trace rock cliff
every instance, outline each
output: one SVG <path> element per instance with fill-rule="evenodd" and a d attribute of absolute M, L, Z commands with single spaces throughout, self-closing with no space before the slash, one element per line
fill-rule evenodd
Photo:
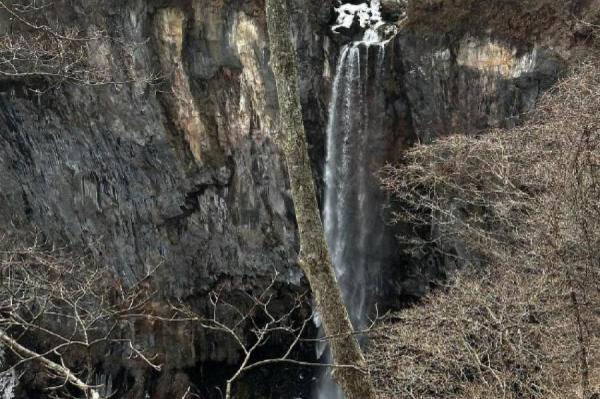
<path fill-rule="evenodd" d="M 277 270 L 284 292 L 305 288 L 295 263 L 297 243 L 294 216 L 283 160 L 276 144 L 277 102 L 269 58 L 263 2 L 259 1 L 87 1 L 54 3 L 36 23 L 50 25 L 55 18 L 61 27 L 77 29 L 85 35 L 94 27 L 111 39 L 94 41 L 89 51 L 90 63 L 110 73 L 109 83 L 93 86 L 70 80 L 57 85 L 34 76 L 0 76 L 0 226 L 5 233 L 26 232 L 56 244 L 91 252 L 97 261 L 116 271 L 126 286 L 150 275 L 162 298 L 192 303 L 202 311 L 208 291 L 220 287 L 251 292 L 265 286 Z M 328 76 L 324 72 L 329 10 L 327 2 L 296 2 L 294 34 L 301 62 L 303 99 L 306 123 L 312 135 L 317 137 L 324 123 Z M 152 340 L 169 353 L 167 369 L 193 368 L 200 362 L 234 363 L 239 355 L 231 345 L 217 344 L 203 333 L 154 331 Z M 144 395 L 144 381 L 137 381 L 139 398 Z"/>
<path fill-rule="evenodd" d="M 110 80 L 97 85 L 82 84 L 73 78 L 59 84 L 45 76 L 0 74 L 0 227 L 3 232 L 35 234 L 52 243 L 65 244 L 77 250 L 90 251 L 97 261 L 113 269 L 127 286 L 151 274 L 162 299 L 184 301 L 202 310 L 207 292 L 218 287 L 249 292 L 262 288 L 278 270 L 280 291 L 289 292 L 307 288 L 295 261 L 298 247 L 294 217 L 282 155 L 277 146 L 278 105 L 271 71 L 263 2 L 259 0 L 191 0 L 55 1 L 40 18 L 39 23 L 57 23 L 88 34 L 94 30 L 105 32 L 106 39 L 96 40 L 86 53 L 90 65 L 109 72 Z M 520 14 L 532 27 L 516 37 L 502 23 L 476 19 L 485 2 L 413 1 L 405 13 L 404 2 L 385 2 L 387 18 L 401 25 L 386 54 L 386 105 L 380 116 L 390 139 L 379 160 L 394 161 L 407 144 L 458 131 L 479 132 L 491 126 L 512 126 L 534 105 L 538 95 L 557 79 L 573 26 L 551 22 L 539 27 L 530 9 Z M 321 188 L 327 106 L 339 46 L 345 41 L 329 30 L 333 19 L 333 1 L 290 0 L 291 26 L 300 65 L 303 112 L 317 184 Z M 181 377 L 206 388 L 206 395 L 218 395 L 212 386 L 224 377 L 213 369 L 235 363 L 239 354 L 216 338 L 199 332 L 154 331 L 148 334 L 167 352 L 167 370 L 159 381 L 149 381 L 149 373 L 129 371 L 136 383 L 123 382 L 133 399 L 154 391 L 158 395 L 177 395 Z M 383 300 L 393 305 L 402 296 L 419 296 L 443 267 L 434 259 L 410 258 L 397 253 L 383 273 Z M 14 19 L 0 7 L 0 36 L 12 34 Z M 553 41 L 544 35 L 550 28 L 560 38 Z M 307 383 L 300 384 L 299 392 L 308 395 Z M 270 394 L 280 397 L 284 394 L 275 388 Z M 108 373 L 123 373 L 114 367 Z M 574 10 L 591 5 L 575 5 Z"/>

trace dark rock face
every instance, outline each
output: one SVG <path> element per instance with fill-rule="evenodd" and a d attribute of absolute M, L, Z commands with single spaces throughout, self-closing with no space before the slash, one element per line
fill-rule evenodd
<path fill-rule="evenodd" d="M 409 104 L 412 123 L 415 134 L 422 142 L 438 136 L 454 133 L 478 133 L 491 127 L 506 128 L 514 126 L 521 119 L 523 114 L 532 109 L 540 95 L 555 82 L 562 67 L 562 62 L 555 53 L 538 47 L 522 48 L 488 37 L 483 38 L 466 35 L 456 40 L 450 40 L 446 37 L 421 34 L 409 31 L 398 35 L 395 43 L 398 63 L 395 67 L 403 76 L 404 94 Z"/>
<path fill-rule="evenodd" d="M 381 0 L 381 8 L 382 14 L 385 20 L 392 21 L 397 21 L 402 18 L 406 15 L 406 11 L 408 0 Z"/>
<path fill-rule="evenodd" d="M 473 34 L 484 34 L 491 31 L 495 37 L 523 45 L 534 43 L 545 46 L 551 46 L 561 50 L 566 50 L 575 43 L 576 39 L 573 33 L 573 22 L 578 19 L 592 19 L 598 16 L 598 0 L 527 0 L 519 1 L 509 0 L 505 1 L 485 0 L 415 0 L 408 2 L 407 12 L 409 25 L 422 31 L 450 34 L 454 37 L 468 33 Z"/>
<path fill-rule="evenodd" d="M 286 173 L 276 143 L 277 102 L 270 70 L 262 4 L 247 2 L 196 2 L 184 13 L 183 50 L 181 57 L 198 121 L 207 136 L 213 136 L 217 148 L 208 148 L 205 161 L 194 152 L 197 138 L 184 137 L 174 115 L 155 87 L 138 85 L 94 88 L 67 84 L 37 98 L 29 95 L 28 85 L 4 82 L 0 102 L 2 131 L 0 226 L 28 229 L 34 227 L 49 238 L 93 248 L 97 256 L 120 273 L 127 283 L 144 277 L 152 266 L 167 261 L 159 270 L 162 290 L 169 296 L 182 298 L 213 287 L 219 278 L 231 279 L 268 274 L 275 267 L 288 274 L 288 280 L 299 282 L 300 275 L 293 266 L 296 242 L 293 211 L 287 189 Z M 325 28 L 319 5 L 299 10 L 297 42 L 302 59 L 312 59 L 302 64 L 303 86 L 308 123 L 319 130 L 325 117 L 319 108 L 327 85 L 322 82 L 324 58 L 319 32 Z M 128 1 L 105 7 L 86 5 L 80 20 L 95 18 L 97 24 L 107 19 L 129 34 L 128 40 L 151 39 L 134 61 L 153 71 L 160 48 L 155 43 L 153 19 L 162 10 L 145 2 Z"/>
<path fill-rule="evenodd" d="M 202 0 L 181 2 L 137 1 L 85 2 L 57 2 L 46 15 L 85 30 L 92 25 L 127 41 L 139 43 L 129 60 L 114 51 L 110 43 L 100 42 L 97 62 L 108 64 L 118 81 L 128 69 L 125 60 L 135 66 L 134 72 L 155 72 L 164 77 L 158 86 L 144 82 L 94 87 L 66 83 L 36 97 L 31 90 L 49 88 L 43 81 L 0 79 L 0 228 L 5 231 L 34 231 L 51 242 L 91 250 L 97 261 L 113 269 L 126 285 L 141 280 L 156 268 L 152 278 L 162 298 L 184 301 L 203 311 L 208 291 L 217 288 L 253 292 L 265 287 L 277 269 L 282 293 L 307 289 L 295 262 L 297 249 L 296 230 L 284 163 L 276 143 L 277 98 L 270 68 L 263 2 Z M 239 351 L 225 339 L 190 330 L 174 331 L 166 330 L 140 332 L 140 338 L 167 352 L 164 378 L 151 382 L 147 371 L 137 370 L 127 378 L 135 380 L 130 395 L 143 398 L 148 388 L 170 397 L 180 397 L 177 370 L 192 369 L 209 362 L 224 368 L 237 362 Z M 327 1 L 297 2 L 294 33 L 301 62 L 303 100 L 307 125 L 313 138 L 322 135 L 328 82 L 323 70 L 325 63 L 324 40 L 329 14 Z M 206 395 L 218 395 L 212 384 L 223 382 L 219 374 L 214 381 L 204 377 L 192 383 L 206 386 Z M 109 374 L 119 374 L 118 361 L 106 366 Z"/>
<path fill-rule="evenodd" d="M 141 82 L 93 87 L 65 83 L 38 96 L 35 91 L 49 88 L 42 80 L 0 78 L 0 230 L 34 232 L 51 241 L 90 250 L 96 259 L 116 271 L 125 285 L 135 283 L 157 267 L 152 279 L 162 298 L 181 300 L 203 311 L 208 290 L 223 287 L 230 291 L 257 291 L 266 285 L 275 269 L 280 273 L 280 292 L 289 293 L 306 288 L 295 262 L 298 248 L 294 215 L 284 163 L 277 145 L 277 100 L 271 71 L 263 4 L 262 0 L 98 1 L 58 1 L 46 17 L 67 21 L 85 31 L 91 25 L 140 45 L 130 54 L 123 55 L 109 42 L 101 44 L 91 59 L 112 69 L 116 80 L 124 80 L 142 71 L 155 72 L 164 77 L 158 85 Z M 556 78 L 561 65 L 556 56 L 542 48 L 466 33 L 451 35 L 415 29 L 413 22 L 399 32 L 386 49 L 385 105 L 380 116 L 389 139 L 380 159 L 395 161 L 407 145 L 457 131 L 475 133 L 489 127 L 509 127 L 534 106 L 536 99 Z M 184 330 L 144 331 L 144 339 L 168 353 L 166 370 L 159 379 L 144 370 L 127 370 L 115 354 L 105 372 L 120 378 L 130 391 L 127 397 L 138 398 L 151 391 L 156 397 L 181 397 L 188 382 L 201 387 L 206 398 L 217 394 L 213 385 L 221 383 L 240 354 L 226 341 L 203 332 Z M 333 2 L 295 0 L 291 4 L 293 34 L 300 64 L 303 111 L 317 185 L 322 188 L 326 115 L 338 48 L 329 30 Z M 409 257 L 397 251 L 381 275 L 381 300 L 391 306 L 403 298 L 421 296 L 443 268 L 438 259 Z M 259 394 L 248 381 L 246 397 L 294 397 L 290 391 L 308 397 L 306 384 L 293 379 L 300 375 L 290 368 L 286 384 L 277 383 Z M 383 1 L 387 13 L 395 18 L 403 11 L 403 1 Z M 281 381 L 283 368 L 277 369 L 273 381 Z M 0 11 L 0 32 L 5 17 Z M 252 378 L 271 378 L 259 373 Z"/>

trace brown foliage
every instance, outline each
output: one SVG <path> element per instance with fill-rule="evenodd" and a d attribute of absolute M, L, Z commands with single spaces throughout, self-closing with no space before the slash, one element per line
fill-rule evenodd
<path fill-rule="evenodd" d="M 413 249 L 434 246 L 467 266 L 455 275 L 447 288 L 425 300 L 425 305 L 402 312 L 387 332 L 374 335 L 372 360 L 383 398 L 588 398 L 595 392 L 600 392 L 600 67 L 600 57 L 593 56 L 578 65 L 540 102 L 538 109 L 524 125 L 510 131 L 494 131 L 480 137 L 453 136 L 409 150 L 404 166 L 386 168 L 382 184 L 397 197 L 401 208 L 397 218 L 415 225 L 431 227 L 428 236 L 410 240 Z M 484 263 L 484 268 L 473 267 L 474 263 Z"/>

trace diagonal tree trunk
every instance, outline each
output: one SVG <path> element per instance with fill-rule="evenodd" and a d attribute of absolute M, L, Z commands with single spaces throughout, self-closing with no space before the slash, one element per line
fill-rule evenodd
<path fill-rule="evenodd" d="M 25 359 L 30 360 L 36 360 L 49 370 L 64 378 L 66 383 L 69 383 L 83 391 L 88 399 L 100 399 L 101 397 L 97 390 L 93 387 L 87 384 L 77 377 L 75 373 L 64 365 L 61 365 L 49 359 L 43 355 L 35 352 L 21 345 L 4 331 L 0 329 L 0 343 L 1 343 Z"/>
<path fill-rule="evenodd" d="M 271 55 L 271 65 L 275 75 L 280 111 L 281 142 L 287 163 L 300 238 L 301 247 L 299 263 L 309 281 L 316 303 L 322 319 L 325 332 L 329 339 L 335 364 L 355 365 L 357 368 L 343 368 L 335 370 L 334 377 L 342 389 L 347 399 L 375 399 L 375 395 L 365 360 L 353 332 L 353 328 L 343 301 L 327 246 L 316 199 L 316 195 L 307 148 L 302 116 L 298 84 L 298 71 L 294 46 L 290 37 L 290 19 L 286 0 L 266 0 L 267 16 Z"/>

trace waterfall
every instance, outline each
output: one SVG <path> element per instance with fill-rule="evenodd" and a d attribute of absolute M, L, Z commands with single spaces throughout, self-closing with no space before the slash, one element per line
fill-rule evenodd
<path fill-rule="evenodd" d="M 381 161 L 376 158 L 385 152 L 385 139 L 383 129 L 385 109 L 384 99 L 385 69 L 384 65 L 386 41 L 380 39 L 377 29 L 380 25 L 379 1 L 373 0 L 362 39 L 345 45 L 340 52 L 329 106 L 325 174 L 325 200 L 323 214 L 325 233 L 337 277 L 349 315 L 356 331 L 366 327 L 368 306 L 375 295 L 374 289 L 380 285 L 376 281 L 383 258 L 384 226 L 381 215 L 382 198 L 373 174 Z M 317 399 L 343 399 L 343 395 L 333 380 L 325 374 L 318 389 Z M 324 343 L 318 350 L 322 353 L 326 349 Z M 360 7 L 349 5 L 356 8 L 360 12 L 364 11 Z M 345 24 L 344 20 L 338 19 L 338 24 Z"/>

